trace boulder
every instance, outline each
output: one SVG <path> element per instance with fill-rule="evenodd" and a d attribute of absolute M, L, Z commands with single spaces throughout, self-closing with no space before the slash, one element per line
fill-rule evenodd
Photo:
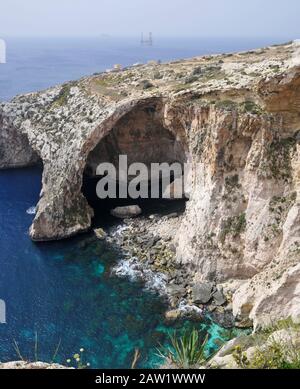
<path fill-rule="evenodd" d="M 166 320 L 171 321 L 175 320 L 181 317 L 182 315 L 182 311 L 178 309 L 173 309 L 175 310 L 170 310 L 165 313 L 165 316 Z"/>
<path fill-rule="evenodd" d="M 215 290 L 217 291 L 213 293 L 213 303 L 218 306 L 221 306 L 225 304 L 227 300 L 222 291 L 223 290 L 218 289 L 219 290 Z"/>
<path fill-rule="evenodd" d="M 215 309 L 210 315 L 212 320 L 219 325 L 224 328 L 233 328 L 235 325 L 235 319 L 232 313 L 232 310 L 228 309 L 224 309 L 223 307 L 215 307 Z"/>
<path fill-rule="evenodd" d="M 117 207 L 113 209 L 110 211 L 111 215 L 115 217 L 124 219 L 129 218 L 135 217 L 139 216 L 142 212 L 141 208 L 137 205 L 131 205 L 129 206 Z"/>
<path fill-rule="evenodd" d="M 199 283 L 193 286 L 192 291 L 192 298 L 194 303 L 202 304 L 206 304 L 211 300 L 213 291 L 213 284 L 208 282 L 206 283 Z"/>
<path fill-rule="evenodd" d="M 172 284 L 167 287 L 167 291 L 169 295 L 174 296 L 180 298 L 180 297 L 184 297 L 186 293 L 186 291 L 184 287 L 178 285 Z"/>
<path fill-rule="evenodd" d="M 95 229 L 94 232 L 95 235 L 98 239 L 103 240 L 107 237 L 107 235 L 105 231 L 101 228 L 97 228 L 99 229 Z"/>

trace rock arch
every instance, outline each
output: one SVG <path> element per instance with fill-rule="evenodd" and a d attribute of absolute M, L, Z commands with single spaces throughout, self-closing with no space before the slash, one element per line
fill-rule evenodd
<path fill-rule="evenodd" d="M 182 161 L 187 152 L 184 136 L 184 131 L 166 121 L 167 102 L 159 97 L 150 97 L 133 100 L 129 100 L 116 105 L 112 112 L 103 112 L 103 118 L 84 136 L 79 132 L 75 133 L 77 138 L 57 151 L 55 158 L 49 158 L 44 168 L 43 181 L 43 187 L 35 218 L 30 230 L 30 235 L 33 240 L 53 240 L 66 238 L 89 229 L 94 212 L 81 192 L 84 172 L 88 163 L 88 159 L 92 151 L 121 123 L 123 130 L 127 119 L 133 120 L 143 113 L 147 112 L 152 115 L 155 123 L 166 131 L 164 141 L 166 146 L 168 140 L 174 145 L 174 160 L 180 156 Z M 173 136 L 168 138 L 167 133 Z"/>

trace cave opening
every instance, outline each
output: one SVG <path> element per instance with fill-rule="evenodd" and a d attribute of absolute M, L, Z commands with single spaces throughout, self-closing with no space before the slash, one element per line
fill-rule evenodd
<path fill-rule="evenodd" d="M 152 164 L 164 164 L 180 166 L 184 173 L 184 165 L 187 161 L 187 153 L 184 147 L 184 143 L 179 135 L 172 133 L 164 124 L 161 104 L 153 104 L 136 107 L 119 119 L 111 129 L 97 144 L 90 152 L 87 159 L 83 177 L 82 191 L 88 202 L 94 211 L 93 227 L 118 220 L 110 215 L 112 209 L 129 205 L 138 205 L 142 211 L 142 216 L 153 214 L 166 215 L 173 212 L 182 213 L 185 209 L 186 198 L 184 194 L 179 198 L 167 199 L 163 198 L 162 182 L 164 178 L 162 172 L 157 183 L 160 189 L 158 198 L 151 198 L 151 189 L 154 182 L 150 179 L 151 174 L 145 178 L 143 185 L 147 185 L 149 198 L 133 198 L 129 197 L 125 198 L 118 197 L 120 185 L 118 178 L 120 173 L 120 156 L 126 156 L 128 166 L 135 163 L 143 163 L 150 173 Z M 116 187 L 116 198 L 100 199 L 97 194 L 97 185 L 102 176 L 97 175 L 97 168 L 99 164 L 107 162 L 115 166 L 117 174 Z M 170 182 L 172 186 L 179 173 L 170 169 Z M 128 175 L 128 186 L 135 176 Z"/>

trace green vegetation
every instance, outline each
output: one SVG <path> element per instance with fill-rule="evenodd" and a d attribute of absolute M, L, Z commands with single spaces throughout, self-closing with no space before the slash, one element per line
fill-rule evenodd
<path fill-rule="evenodd" d="M 178 84 L 174 86 L 174 91 L 177 92 L 178 92 L 190 89 L 192 86 L 192 84 Z"/>
<path fill-rule="evenodd" d="M 300 369 L 300 350 L 293 344 L 292 340 L 288 341 L 277 341 L 273 340 L 270 344 L 262 348 L 257 348 L 250 360 L 246 353 L 241 350 L 243 349 L 239 346 L 236 347 L 234 353 L 232 354 L 235 361 L 240 368 L 249 369 Z"/>
<path fill-rule="evenodd" d="M 260 78 L 261 76 L 261 74 L 257 72 L 250 72 L 252 73 L 248 73 L 248 76 L 255 78 Z"/>
<path fill-rule="evenodd" d="M 225 221 L 220 239 L 223 244 L 225 240 L 227 235 L 230 234 L 235 238 L 239 236 L 241 233 L 245 231 L 246 225 L 246 217 L 245 213 L 241 213 L 240 215 L 232 217 L 230 217 Z"/>
<path fill-rule="evenodd" d="M 242 186 L 239 183 L 239 178 L 238 174 L 234 174 L 236 175 L 229 176 L 225 178 L 225 183 L 226 189 L 231 190 L 234 188 L 239 188 Z"/>
<path fill-rule="evenodd" d="M 226 74 L 222 71 L 222 67 L 218 65 L 214 64 L 201 68 L 203 67 L 196 67 L 181 83 L 174 86 L 174 91 L 178 92 L 183 90 L 190 89 L 193 85 L 195 82 L 204 83 L 213 80 L 219 80 L 224 79 L 226 78 Z M 180 78 L 182 77 L 177 77 Z"/>
<path fill-rule="evenodd" d="M 267 150 L 267 157 L 272 178 L 277 179 L 281 179 L 287 181 L 291 180 L 291 153 L 295 151 L 296 143 L 296 139 L 292 137 L 288 137 L 290 138 L 281 139 L 273 141 L 269 146 Z"/>
<path fill-rule="evenodd" d="M 272 217 L 270 221 L 266 226 L 264 233 L 264 241 L 266 242 L 277 236 L 281 233 L 282 229 L 282 224 L 286 217 L 289 210 L 296 201 L 297 193 L 293 192 L 286 196 L 273 196 L 270 201 L 269 206 L 269 211 Z"/>
<path fill-rule="evenodd" d="M 232 100 L 221 100 L 217 102 L 216 103 L 216 107 L 223 110 L 227 111 L 231 111 L 236 110 L 237 112 L 244 113 L 249 113 L 257 115 L 261 115 L 263 112 L 262 108 L 254 102 L 250 100 L 246 100 L 246 101 L 240 104 Z"/>
<path fill-rule="evenodd" d="M 273 196 L 270 202 L 269 207 L 269 211 L 273 213 L 275 212 L 279 214 L 282 214 L 284 210 L 288 209 L 296 200 L 297 196 L 297 192 L 292 192 L 292 193 L 285 197 L 286 196 L 279 197 L 281 196 Z"/>
<path fill-rule="evenodd" d="M 92 82 L 92 87 L 96 92 L 101 94 L 102 95 L 110 97 L 113 100 L 119 100 L 121 96 L 118 92 L 118 89 L 115 87 L 119 84 L 120 80 L 116 75 L 108 75 L 105 77 L 95 78 Z"/>
<path fill-rule="evenodd" d="M 272 69 L 273 72 L 276 73 L 280 71 L 280 66 L 278 65 L 270 65 L 269 68 Z"/>
<path fill-rule="evenodd" d="M 222 67 L 218 65 L 213 65 L 203 68 L 202 77 L 203 81 L 207 81 L 216 79 L 217 80 L 224 79 L 226 76 L 226 74 L 223 70 L 222 72 Z"/>
<path fill-rule="evenodd" d="M 73 85 L 71 84 L 64 84 L 61 89 L 58 95 L 52 104 L 55 106 L 59 107 L 64 106 L 68 103 L 69 96 L 70 94 L 70 90 Z"/>
<path fill-rule="evenodd" d="M 204 339 L 200 339 L 198 331 L 194 329 L 190 332 L 186 332 L 182 337 L 178 338 L 176 333 L 170 336 L 170 341 L 171 345 L 168 347 L 163 347 L 162 350 L 159 350 L 159 355 L 164 359 L 171 362 L 173 364 L 178 368 L 182 368 L 185 369 L 189 368 L 198 367 L 202 365 L 206 362 L 208 358 L 206 356 L 204 351 L 208 341 L 208 335 Z"/>
<path fill-rule="evenodd" d="M 247 100 L 241 104 L 241 112 L 244 113 L 249 113 L 259 115 L 261 115 L 263 111 L 262 111 L 261 107 L 254 102 L 249 100 Z"/>
<path fill-rule="evenodd" d="M 287 318 L 279 321 L 276 323 L 253 334 L 242 340 L 240 344 L 233 349 L 232 355 L 239 368 L 248 369 L 300 369 L 300 351 L 298 346 L 294 343 L 292 333 L 300 330 L 300 325 L 293 322 L 291 318 Z M 272 338 L 272 334 L 285 329 L 285 335 L 283 339 L 279 339 Z M 255 347 L 255 350 L 251 358 L 247 356 L 245 350 L 250 347 Z M 245 344 L 245 339 L 249 339 Z"/>
<path fill-rule="evenodd" d="M 215 105 L 217 107 L 215 108 L 221 109 L 225 111 L 232 111 L 236 109 L 237 107 L 237 103 L 231 100 L 220 100 L 222 101 L 217 101 Z"/>
<path fill-rule="evenodd" d="M 164 75 L 158 71 L 155 71 L 153 74 L 153 79 L 157 80 L 162 79 L 163 79 Z"/>
<path fill-rule="evenodd" d="M 285 330 L 300 330 L 300 324 L 295 323 L 290 316 L 289 318 L 279 320 L 275 323 L 272 324 L 265 328 L 260 330 L 260 332 L 261 334 L 270 335 L 276 331 Z"/>
<path fill-rule="evenodd" d="M 90 363 L 84 361 L 84 348 L 80 348 L 79 352 L 74 354 L 72 358 L 67 359 L 67 364 L 72 366 L 76 368 L 77 369 L 85 369 L 89 367 L 90 365 Z"/>

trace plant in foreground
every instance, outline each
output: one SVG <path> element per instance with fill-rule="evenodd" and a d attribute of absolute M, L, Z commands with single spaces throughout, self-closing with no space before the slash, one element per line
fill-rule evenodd
<path fill-rule="evenodd" d="M 90 367 L 90 363 L 86 363 L 84 362 L 84 358 L 83 354 L 85 350 L 83 349 L 85 348 L 80 348 L 79 353 L 76 353 L 74 354 L 72 360 L 71 358 L 67 359 L 66 363 L 71 364 L 73 359 L 75 365 L 74 367 L 78 369 L 83 369 L 88 368 Z"/>
<path fill-rule="evenodd" d="M 140 351 L 139 349 L 135 349 L 133 360 L 131 365 L 131 369 L 135 369 L 138 361 L 140 357 Z"/>
<path fill-rule="evenodd" d="M 208 340 L 208 334 L 204 339 L 199 337 L 199 333 L 195 328 L 190 332 L 185 332 L 183 336 L 178 338 L 176 333 L 170 335 L 170 346 L 163 346 L 158 352 L 159 356 L 166 360 L 171 362 L 179 368 L 183 368 L 183 369 L 196 367 L 201 365 L 206 362 L 208 358 L 206 357 L 205 352 L 205 348 L 207 344 Z"/>
<path fill-rule="evenodd" d="M 261 348 L 257 348 L 253 356 L 249 359 L 246 353 L 242 352 L 241 348 L 237 346 L 233 355 L 238 367 L 242 368 L 253 369 L 300 369 L 300 353 L 296 346 L 294 345 L 292 341 L 273 341 L 266 346 Z"/>
<path fill-rule="evenodd" d="M 19 359 L 25 362 L 30 362 L 33 361 L 29 358 L 23 356 L 19 347 L 19 346 L 18 342 L 14 339 L 13 340 L 13 346 L 17 355 L 18 355 Z M 34 362 L 38 362 L 39 360 L 38 352 L 39 350 L 38 334 L 39 333 L 35 332 L 34 347 Z M 55 349 L 52 357 L 48 363 L 52 364 L 55 363 L 55 360 L 59 351 L 61 344 L 61 339 L 60 339 Z"/>

